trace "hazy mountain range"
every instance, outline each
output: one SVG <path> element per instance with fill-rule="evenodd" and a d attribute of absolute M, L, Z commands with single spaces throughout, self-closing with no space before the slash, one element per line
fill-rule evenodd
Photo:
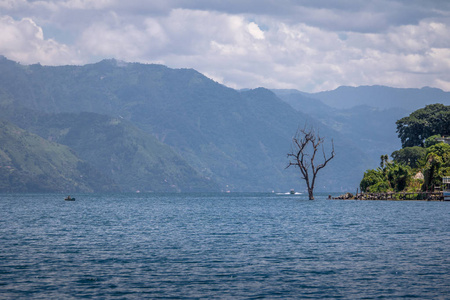
<path fill-rule="evenodd" d="M 26 153 L 35 160 L 43 155 L 34 142 L 10 149 L 25 134 L 53 146 L 44 148 L 59 147 L 72 154 L 71 158 L 61 155 L 53 166 L 59 171 L 51 175 L 62 183 L 55 189 L 49 188 L 45 191 L 188 191 L 286 191 L 292 188 L 303 191 L 304 185 L 295 169 L 285 169 L 292 136 L 299 126 L 314 125 L 326 139 L 327 147 L 333 139 L 337 155 L 320 175 L 316 190 L 335 191 L 356 189 L 365 169 L 376 167 L 380 154 L 389 154 L 401 146 L 394 129 L 396 120 L 429 103 L 450 104 L 450 93 L 435 89 L 398 89 L 383 87 L 343 87 L 333 91 L 309 94 L 293 90 L 270 90 L 262 88 L 252 90 L 238 91 L 220 84 L 191 69 L 171 69 L 161 65 L 149 65 L 109 60 L 90 65 L 49 67 L 38 65 L 25 66 L 1 57 L 0 62 L 0 104 L 1 134 L 0 170 L 10 170 L 1 174 L 0 191 L 38 191 L 39 183 L 51 171 L 40 169 L 41 178 L 24 159 L 13 159 L 10 154 L 17 151 Z M 26 173 L 28 182 L 36 182 L 35 186 L 28 184 L 26 189 L 10 180 Z M 77 164 L 85 166 L 74 173 L 66 173 Z M 99 173 L 94 179 L 85 181 L 93 171 Z M 67 160 L 73 162 L 70 168 L 62 163 Z"/>

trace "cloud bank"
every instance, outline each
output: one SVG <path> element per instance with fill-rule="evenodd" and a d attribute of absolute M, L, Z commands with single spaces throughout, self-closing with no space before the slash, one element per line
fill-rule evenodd
<path fill-rule="evenodd" d="M 414 87 L 431 86 L 450 91 L 450 5 L 443 1 L 383 1 L 306 1 L 272 0 L 250 1 L 178 0 L 158 1 L 80 0 L 50 1 L 0 0 L 0 54 L 25 64 L 38 63 L 52 65 L 92 63 L 105 58 L 115 58 L 126 61 L 163 64 L 176 68 L 193 68 L 213 79 L 233 88 L 253 88 L 261 86 L 269 88 L 293 88 L 310 92 L 333 89 L 341 85 L 385 85 L 397 87 Z"/>

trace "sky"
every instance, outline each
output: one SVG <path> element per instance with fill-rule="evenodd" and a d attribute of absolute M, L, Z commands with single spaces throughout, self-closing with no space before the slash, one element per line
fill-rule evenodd
<path fill-rule="evenodd" d="M 192 68 L 212 79 L 232 88 L 254 88 L 259 87 L 300 90 L 306 92 L 315 92 L 334 89 L 340 86 L 381 85 L 406 88 L 436 87 L 450 92 L 450 1 L 443 0 L 227 0 L 44 0 L 0 0 L 0 54 L 21 64 L 64 65 L 81 65 L 111 58 L 131 62 L 163 64 L 172 68 Z"/>

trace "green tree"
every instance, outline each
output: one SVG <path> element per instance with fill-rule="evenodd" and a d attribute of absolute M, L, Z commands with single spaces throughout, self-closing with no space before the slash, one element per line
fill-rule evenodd
<path fill-rule="evenodd" d="M 395 151 L 391 154 L 391 156 L 395 162 L 409 166 L 412 168 L 417 168 L 419 164 L 420 159 L 424 157 L 426 153 L 426 149 L 422 147 L 416 146 L 412 147 L 406 147 L 402 149 Z"/>
<path fill-rule="evenodd" d="M 383 154 L 380 158 L 381 162 L 380 163 L 380 167 L 383 169 L 388 162 L 389 157 L 388 156 L 386 153 L 384 156 Z"/>
<path fill-rule="evenodd" d="M 426 106 L 427 107 L 415 111 L 408 116 L 401 119 L 396 122 L 398 135 L 402 143 L 402 147 L 424 146 L 425 139 L 434 135 L 450 135 L 450 106 L 445 106 L 442 104 L 434 104 Z"/>
<path fill-rule="evenodd" d="M 450 176 L 450 145 L 443 143 L 439 143 L 427 148 L 426 159 L 425 165 L 423 170 L 424 178 L 424 183 L 422 187 L 423 190 L 432 190 L 436 186 L 440 186 L 441 184 L 442 177 L 446 176 Z"/>
<path fill-rule="evenodd" d="M 396 163 L 394 162 L 388 166 L 387 170 L 386 170 L 388 181 L 393 190 L 398 192 L 399 191 L 403 191 L 409 184 L 411 180 L 411 170 L 408 166 L 401 164 Z"/>
<path fill-rule="evenodd" d="M 389 188 L 389 183 L 383 173 L 382 169 L 378 168 L 379 169 L 373 169 L 367 170 L 364 174 L 364 176 L 360 184 L 360 188 L 362 190 L 360 191 L 373 193 L 378 192 L 384 192 L 388 190 Z"/>
<path fill-rule="evenodd" d="M 398 163 L 394 161 L 388 161 L 388 155 L 382 155 L 380 159 L 381 159 L 380 167 L 374 170 L 372 169 L 365 172 L 362 180 L 360 184 L 361 191 L 374 193 L 376 192 L 401 191 L 407 188 L 411 180 L 411 168 L 403 164 Z"/>
<path fill-rule="evenodd" d="M 440 143 L 442 142 L 437 140 L 442 137 L 441 136 L 439 133 L 438 135 L 434 135 L 427 138 L 424 143 L 424 147 L 427 148 L 428 148 L 438 143 Z"/>

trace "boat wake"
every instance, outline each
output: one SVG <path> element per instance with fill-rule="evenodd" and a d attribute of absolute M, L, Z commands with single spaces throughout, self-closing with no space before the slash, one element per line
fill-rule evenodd
<path fill-rule="evenodd" d="M 284 193 L 276 193 L 276 195 L 301 195 L 304 193 L 296 192 L 294 193 L 288 192 Z"/>

